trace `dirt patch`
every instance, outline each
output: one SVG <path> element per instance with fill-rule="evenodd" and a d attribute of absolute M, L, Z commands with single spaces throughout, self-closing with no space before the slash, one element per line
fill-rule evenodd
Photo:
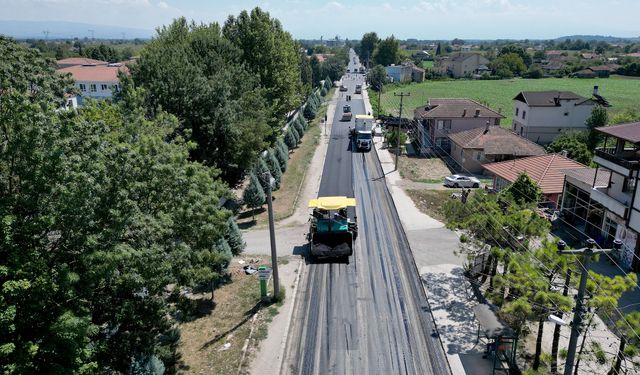
<path fill-rule="evenodd" d="M 411 198 L 418 209 L 423 213 L 439 221 L 446 222 L 446 218 L 444 212 L 444 205 L 451 197 L 452 192 L 448 190 L 407 190 L 406 192 Z"/>
<path fill-rule="evenodd" d="M 401 155 L 398 160 L 401 177 L 415 182 L 438 183 L 444 181 L 444 177 L 451 175 L 452 173 L 441 159 L 436 157 L 432 158 L 412 157 Z"/>
<path fill-rule="evenodd" d="M 268 324 L 278 312 L 279 305 L 261 302 L 258 275 L 246 275 L 242 269 L 243 265 L 238 263 L 239 258 L 235 258 L 230 267 L 232 282 L 215 290 L 215 307 L 190 321 L 180 324 L 181 338 L 178 350 L 181 360 L 176 373 L 187 374 L 221 374 L 246 373 L 249 362 L 249 357 L 261 339 L 265 338 Z M 250 261 L 256 267 L 270 264 L 269 257 L 243 257 L 247 265 Z M 192 298 L 205 300 L 209 298 L 210 294 L 196 295 Z M 242 348 L 247 344 L 246 356 Z"/>

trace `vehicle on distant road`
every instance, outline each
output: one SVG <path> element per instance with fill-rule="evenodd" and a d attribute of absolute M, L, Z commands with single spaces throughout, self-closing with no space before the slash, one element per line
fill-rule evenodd
<path fill-rule="evenodd" d="M 341 119 L 341 121 L 351 121 L 352 117 L 351 106 L 349 105 L 344 105 L 343 108 L 343 113 Z"/>
<path fill-rule="evenodd" d="M 341 85 L 340 87 L 340 91 L 345 92 L 348 90 L 346 86 L 345 85 Z"/>
<path fill-rule="evenodd" d="M 355 90 L 355 94 L 361 94 L 362 92 L 362 86 L 361 84 L 357 84 Z"/>
<path fill-rule="evenodd" d="M 328 197 L 320 197 L 310 200 L 308 207 L 313 209 L 311 216 L 310 227 L 308 235 L 311 256 L 323 258 L 351 256 L 353 253 L 353 245 L 354 241 L 357 236 L 357 224 L 355 216 L 353 222 L 349 217 L 347 208 L 356 206 L 356 202 L 355 198 L 349 198 L 345 196 L 332 196 Z"/>
<path fill-rule="evenodd" d="M 444 185 L 450 187 L 458 188 L 463 187 L 471 188 L 476 188 L 480 187 L 480 180 L 474 177 L 455 174 L 447 177 L 445 179 Z"/>
<path fill-rule="evenodd" d="M 350 138 L 355 141 L 356 145 L 356 149 L 360 151 L 370 151 L 372 146 L 373 136 L 372 127 L 373 129 L 373 116 L 367 115 L 356 115 L 355 120 L 355 126 L 350 132 Z"/>

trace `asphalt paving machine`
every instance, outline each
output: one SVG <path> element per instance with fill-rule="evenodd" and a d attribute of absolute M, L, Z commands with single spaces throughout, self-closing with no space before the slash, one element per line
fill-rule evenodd
<path fill-rule="evenodd" d="M 310 201 L 308 207 L 313 209 L 311 214 L 310 227 L 308 235 L 311 255 L 319 258 L 346 257 L 353 255 L 353 244 L 357 235 L 357 225 L 354 214 L 353 220 L 349 217 L 348 208 L 355 207 L 356 203 L 355 198 L 348 198 L 344 196 L 333 196 L 329 197 L 320 197 Z"/>

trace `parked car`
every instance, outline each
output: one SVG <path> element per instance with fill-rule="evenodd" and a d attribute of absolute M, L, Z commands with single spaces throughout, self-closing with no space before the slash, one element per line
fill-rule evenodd
<path fill-rule="evenodd" d="M 347 91 L 347 87 L 343 85 L 340 86 L 340 91 Z"/>
<path fill-rule="evenodd" d="M 446 176 L 444 184 L 445 186 L 457 188 L 461 187 L 465 187 L 469 188 L 471 187 L 476 188 L 480 187 L 480 182 L 477 178 L 469 176 L 459 175 Z"/>

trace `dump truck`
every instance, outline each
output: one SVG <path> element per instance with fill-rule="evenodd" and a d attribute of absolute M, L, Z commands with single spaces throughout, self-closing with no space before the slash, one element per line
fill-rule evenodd
<path fill-rule="evenodd" d="M 342 116 L 341 121 L 351 121 L 352 117 L 351 106 L 349 105 L 344 105 L 343 108 L 343 112 Z"/>
<path fill-rule="evenodd" d="M 370 151 L 372 146 L 373 140 L 373 131 L 372 133 L 374 117 L 373 116 L 367 115 L 356 115 L 355 122 L 355 127 L 351 130 L 350 134 L 350 138 L 355 142 L 357 150 L 362 151 Z"/>
<path fill-rule="evenodd" d="M 360 84 L 356 85 L 355 90 L 355 94 L 361 94 L 362 92 L 362 86 L 363 85 Z"/>
<path fill-rule="evenodd" d="M 310 254 L 315 257 L 320 258 L 347 257 L 353 255 L 353 246 L 357 233 L 357 225 L 355 215 L 352 222 L 348 212 L 348 207 L 355 207 L 356 203 L 355 198 L 349 198 L 345 196 L 328 196 L 310 200 L 308 207 L 312 209 L 308 238 L 310 246 Z"/>

